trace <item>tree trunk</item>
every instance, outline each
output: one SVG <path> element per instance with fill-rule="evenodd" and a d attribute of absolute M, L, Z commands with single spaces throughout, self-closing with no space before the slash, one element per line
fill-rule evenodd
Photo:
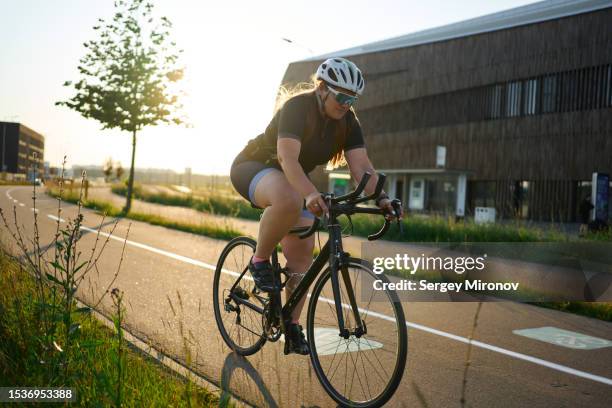
<path fill-rule="evenodd" d="M 133 188 L 134 181 L 135 165 L 136 136 L 136 130 L 133 131 L 132 152 L 131 163 L 127 189 L 126 200 L 126 204 L 123 210 L 124 214 L 128 214 L 131 208 L 131 204 Z"/>

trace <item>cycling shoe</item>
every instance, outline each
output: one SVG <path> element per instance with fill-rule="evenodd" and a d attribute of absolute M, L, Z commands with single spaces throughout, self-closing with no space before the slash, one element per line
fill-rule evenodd
<path fill-rule="evenodd" d="M 272 267 L 269 261 L 266 261 L 254 263 L 250 260 L 248 267 L 257 288 L 264 292 L 273 292 L 278 288 L 276 288 L 274 276 Z"/>

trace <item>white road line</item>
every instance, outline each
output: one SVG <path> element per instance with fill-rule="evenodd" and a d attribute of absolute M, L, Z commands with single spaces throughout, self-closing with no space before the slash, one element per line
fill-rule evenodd
<path fill-rule="evenodd" d="M 569 374 L 602 383 L 608 385 L 612 385 L 612 379 L 605 377 L 596 375 L 578 370 L 531 356 L 505 349 L 478 341 L 474 340 L 470 342 L 473 346 L 500 353 L 518 359 L 526 361 L 546 367 Z M 406 321 L 406 325 L 415 329 L 421 330 L 429 333 L 464 343 L 469 344 L 470 340 L 467 338 L 442 331 L 418 324 Z M 395 322 L 394 318 L 380 313 L 364 310 L 360 308 L 360 312 L 367 313 L 371 316 L 375 316 L 381 319 Z M 319 299 L 330 304 L 334 304 L 333 299 L 320 297 Z M 350 306 L 342 304 L 347 308 Z"/>
<path fill-rule="evenodd" d="M 476 347 L 499 353 L 514 358 L 529 362 L 555 370 L 608 385 L 612 385 L 612 379 L 605 377 L 596 375 L 527 355 L 478 341 L 472 340 L 471 344 Z M 208 269 L 214 271 L 216 266 L 190 258 L 143 244 L 125 239 L 100 231 L 100 235 L 122 242 L 126 241 L 126 244 L 133 246 L 193 265 Z M 412 328 L 460 342 L 470 344 L 470 339 L 442 331 L 418 324 L 406 321 L 406 325 Z M 396 320 L 392 317 L 372 311 L 368 311 L 370 315 L 378 317 L 385 320 L 394 321 Z M 97 233 L 97 230 L 85 227 L 80 228 L 90 232 Z M 334 301 L 326 298 L 320 297 L 320 300 L 326 302 L 332 302 Z M 57 221 L 58 217 L 49 214 L 48 217 L 53 220 Z M 224 273 L 228 273 L 235 276 L 236 272 L 228 271 L 223 270 Z M 60 222 L 66 222 L 63 219 L 59 218 Z"/>
<path fill-rule="evenodd" d="M 213 265 L 206 263 L 193 259 L 169 252 L 136 242 L 127 240 L 127 244 L 133 246 L 153 252 L 162 255 L 190 264 L 212 270 L 214 271 L 216 267 Z M 122 242 L 126 240 L 125 239 L 100 231 L 100 235 Z M 81 229 L 90 232 L 94 233 L 98 233 L 98 230 L 97 230 L 82 226 Z"/>
<path fill-rule="evenodd" d="M 612 379 L 582 371 L 534 357 L 478 341 L 471 341 L 473 346 L 495 352 L 521 360 L 529 362 L 559 371 L 579 377 L 602 383 L 608 385 L 612 385 Z M 100 232 L 101 235 L 130 245 L 196 266 L 208 269 L 214 271 L 217 266 L 200 261 L 136 242 L 124 239 L 104 232 Z M 412 328 L 460 342 L 469 344 L 470 340 L 467 338 L 442 331 L 418 324 L 406 321 L 406 325 Z M 368 311 L 369 315 L 378 317 L 385 320 L 392 321 L 396 320 L 392 317 L 372 311 Z M 81 229 L 98 234 L 98 231 L 87 227 L 81 227 Z M 223 272 L 238 277 L 238 273 L 224 270 Z M 333 303 L 333 300 L 321 297 L 321 301 Z M 50 218 L 57 220 L 57 217 L 49 215 Z"/>
<path fill-rule="evenodd" d="M 24 207 L 25 205 L 26 204 L 20 203 L 19 202 L 19 206 Z"/>
<path fill-rule="evenodd" d="M 46 215 L 51 219 L 55 221 L 66 222 L 64 219 L 56 217 L 56 216 L 50 214 Z"/>
<path fill-rule="evenodd" d="M 31 211 L 38 213 L 39 211 L 39 209 L 31 208 Z"/>

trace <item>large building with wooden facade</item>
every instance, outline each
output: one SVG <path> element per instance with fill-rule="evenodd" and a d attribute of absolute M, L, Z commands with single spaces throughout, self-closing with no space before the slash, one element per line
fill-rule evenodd
<path fill-rule="evenodd" d="M 612 164 L 612 3 L 608 1 L 554 1 L 537 3 L 441 27 L 369 44 L 290 64 L 283 79 L 283 85 L 307 81 L 321 61 L 332 56 L 348 57 L 363 70 L 366 81 L 365 93 L 355 108 L 365 134 L 368 152 L 376 168 L 388 174 L 387 190 L 394 196 L 401 197 L 410 211 L 473 216 L 476 207 L 495 208 L 498 216 L 506 218 L 518 217 L 534 220 L 576 222 L 580 200 L 591 191 L 592 173 L 611 173 Z M 346 183 L 346 172 L 317 169 L 312 176 L 322 190 L 341 189 Z"/>
<path fill-rule="evenodd" d="M 20 123 L 8 122 L 0 122 L 0 169 L 3 174 L 9 174 L 16 179 L 25 179 L 33 181 L 35 173 L 37 178 L 42 178 L 45 172 L 44 165 L 44 136 Z"/>

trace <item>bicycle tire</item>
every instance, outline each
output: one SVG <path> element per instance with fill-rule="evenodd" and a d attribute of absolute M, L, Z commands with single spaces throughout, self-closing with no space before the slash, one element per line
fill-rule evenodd
<path fill-rule="evenodd" d="M 216 266 L 213 285 L 213 305 L 216 323 L 222 338 L 229 347 L 239 355 L 246 356 L 254 354 L 265 344 L 266 340 L 262 324 L 262 314 L 242 304 L 237 303 L 229 298 L 229 291 L 235 283 L 236 289 L 240 288 L 242 296 L 247 297 L 243 300 L 259 307 L 263 307 L 259 298 L 253 294 L 254 284 L 248 270 L 248 263 L 255 250 L 256 242 L 248 237 L 238 237 L 231 240 L 222 251 Z M 236 283 L 237 279 L 244 270 L 248 271 L 240 278 L 240 282 Z M 226 308 L 228 302 L 231 308 Z"/>
<path fill-rule="evenodd" d="M 347 267 L 351 280 L 361 318 L 366 324 L 367 333 L 359 338 L 353 335 L 347 340 L 339 336 L 339 329 L 332 289 L 330 267 L 323 272 L 315 284 L 308 307 L 307 336 L 311 351 L 311 361 L 316 374 L 324 388 L 333 399 L 342 406 L 366 408 L 382 406 L 391 398 L 399 385 L 405 368 L 407 356 L 407 331 L 403 309 L 396 292 L 387 290 L 377 293 L 382 302 L 363 306 L 367 293 L 359 284 L 366 285 L 361 279 L 365 279 L 364 275 L 356 276 L 363 273 L 371 279 L 389 282 L 385 275 L 376 275 L 369 264 L 364 260 L 349 258 Z M 350 329 L 354 319 L 353 312 L 347 297 L 346 285 L 339 273 L 345 327 Z M 372 392 L 372 377 L 379 376 L 381 371 L 386 372 L 385 367 L 393 367 L 393 371 L 380 381 L 379 391 Z M 341 375 L 334 380 L 342 363 L 345 358 L 345 375 L 343 388 Z M 353 394 L 354 378 L 358 378 L 357 387 Z M 347 391 L 347 378 L 351 375 L 350 387 Z M 334 370 L 334 362 L 339 354 L 345 354 L 340 356 Z M 348 367 L 349 358 L 355 367 Z M 372 366 L 366 371 L 366 363 Z M 335 348 L 332 358 L 329 354 Z M 385 364 L 381 362 L 380 357 L 384 358 Z M 395 344 L 390 343 L 395 336 Z M 389 359 L 391 351 L 394 357 Z M 322 306 L 327 303 L 328 307 Z"/>

